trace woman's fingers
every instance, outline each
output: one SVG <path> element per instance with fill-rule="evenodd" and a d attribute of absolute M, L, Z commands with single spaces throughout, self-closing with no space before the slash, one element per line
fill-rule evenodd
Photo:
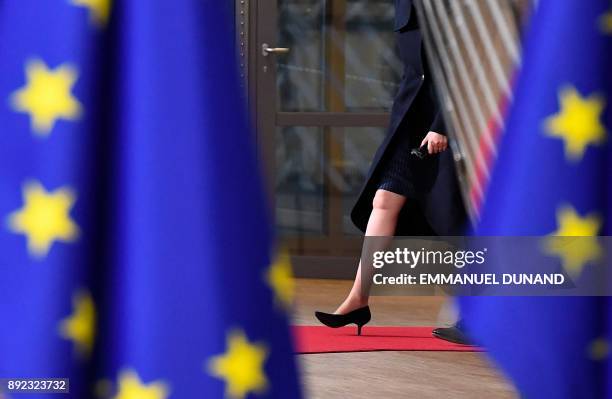
<path fill-rule="evenodd" d="M 444 137 L 440 140 L 439 151 L 440 152 L 442 152 L 446 150 L 448 145 L 448 141 L 446 137 Z"/>
<path fill-rule="evenodd" d="M 446 137 L 437 133 L 433 132 L 429 132 L 427 136 L 423 140 L 421 143 L 421 146 L 427 144 L 428 152 L 430 154 L 437 154 L 442 152 L 446 150 L 448 145 L 448 141 Z"/>

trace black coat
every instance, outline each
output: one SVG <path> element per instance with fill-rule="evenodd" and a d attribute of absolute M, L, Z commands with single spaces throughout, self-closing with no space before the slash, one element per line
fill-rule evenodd
<path fill-rule="evenodd" d="M 355 225 L 364 232 L 372 209 L 372 201 L 377 188 L 379 175 L 390 154 L 389 149 L 398 135 L 409 135 L 414 147 L 418 147 L 425 136 L 429 131 L 445 134 L 445 128 L 428 67 L 416 14 L 411 0 L 395 0 L 396 11 L 395 26 L 399 55 L 404 67 L 404 73 L 393 104 L 388 132 L 383 142 L 376 153 L 365 183 L 351 213 L 351 217 Z M 415 160 L 410 164 L 416 198 L 408 198 L 399 218 L 396 235 L 461 235 L 466 225 L 466 214 L 457 183 L 451 151 L 450 149 L 440 154 L 423 160 Z"/>

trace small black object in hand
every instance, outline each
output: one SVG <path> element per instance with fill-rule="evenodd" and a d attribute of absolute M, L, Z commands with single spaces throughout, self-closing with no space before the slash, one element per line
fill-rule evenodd
<path fill-rule="evenodd" d="M 426 158 L 430 155 L 428 151 L 427 144 L 425 144 L 419 148 L 415 148 L 410 151 L 411 156 L 417 159 L 422 160 Z"/>

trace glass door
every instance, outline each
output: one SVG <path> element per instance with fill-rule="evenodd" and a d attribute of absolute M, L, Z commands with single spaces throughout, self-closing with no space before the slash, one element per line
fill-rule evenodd
<path fill-rule="evenodd" d="M 361 242 L 360 233 L 350 221 L 350 210 L 366 177 L 372 158 L 386 131 L 388 116 L 402 71 L 396 52 L 393 34 L 394 5 L 392 0 L 275 0 L 257 3 L 256 74 L 256 109 L 259 143 L 264 152 L 270 181 L 278 230 L 294 255 L 358 256 Z"/>

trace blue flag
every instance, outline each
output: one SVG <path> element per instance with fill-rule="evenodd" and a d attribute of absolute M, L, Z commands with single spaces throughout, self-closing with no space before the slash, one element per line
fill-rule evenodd
<path fill-rule="evenodd" d="M 293 293 L 288 261 L 282 256 L 273 262 L 273 234 L 255 159 L 255 150 L 237 77 L 231 4 L 217 0 L 155 1 L 66 0 L 45 2 L 25 0 L 0 3 L 0 322 L 0 378 L 70 378 L 71 398 L 193 398 L 300 397 L 285 311 Z"/>
<path fill-rule="evenodd" d="M 526 35 L 524 62 L 518 78 L 514 104 L 511 110 L 477 232 L 481 235 L 550 236 L 585 236 L 610 235 L 612 228 L 612 150 L 610 142 L 612 122 L 612 4 L 607 0 L 541 0 Z M 612 397 L 612 378 L 610 357 L 612 304 L 608 298 L 587 297 L 565 298 L 500 298 L 461 298 L 461 307 L 468 331 L 475 340 L 486 347 L 495 361 L 515 383 L 522 396 L 528 398 L 593 398 Z M 587 256 L 573 267 L 578 276 L 601 266 Z"/>

